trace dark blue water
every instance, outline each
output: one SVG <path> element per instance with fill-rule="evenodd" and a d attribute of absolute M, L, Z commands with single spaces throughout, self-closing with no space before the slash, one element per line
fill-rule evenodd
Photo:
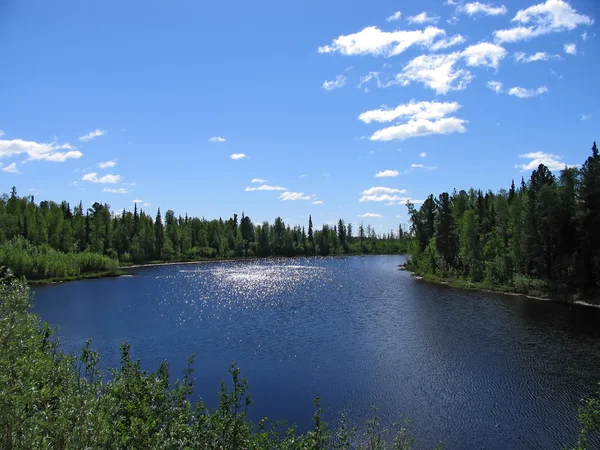
<path fill-rule="evenodd" d="M 302 431 L 311 425 L 313 397 L 320 395 L 330 423 L 344 410 L 356 422 L 369 417 L 371 406 L 379 407 L 378 415 L 389 425 L 407 416 L 420 448 L 430 448 L 442 441 L 448 449 L 562 448 L 576 440 L 577 411 L 582 399 L 593 393 L 600 378 L 600 309 L 533 300 L 519 297 L 466 292 L 420 282 L 397 268 L 404 258 L 396 255 L 319 259 L 279 259 L 267 261 L 211 263 L 132 269 L 132 277 L 75 282 L 36 289 L 33 310 L 52 325 L 61 327 L 60 335 L 67 350 L 78 351 L 88 336 L 102 353 L 104 365 L 118 366 L 120 342 L 128 341 L 145 368 L 154 370 L 160 361 L 168 359 L 175 377 L 180 377 L 189 354 L 197 354 L 196 377 L 198 392 L 207 403 L 215 405 L 220 380 L 227 377 L 228 362 L 235 360 L 250 383 L 254 403 L 250 411 L 253 418 L 265 417 L 297 423 Z"/>

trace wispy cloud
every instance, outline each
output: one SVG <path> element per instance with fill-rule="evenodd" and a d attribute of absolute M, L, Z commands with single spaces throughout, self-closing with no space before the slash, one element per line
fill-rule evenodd
<path fill-rule="evenodd" d="M 99 178 L 97 172 L 87 173 L 87 174 L 83 175 L 82 180 L 87 181 L 92 183 L 107 184 L 114 184 L 118 183 L 121 179 L 120 175 L 107 174 Z"/>
<path fill-rule="evenodd" d="M 3 171 L 1 172 L 18 174 L 22 173 L 18 170 L 16 163 L 15 164 L 14 162 L 9 165 L 1 169 Z"/>
<path fill-rule="evenodd" d="M 259 178 L 253 178 L 251 181 L 251 183 L 263 183 L 267 181 L 268 180 L 266 180 Z"/>
<path fill-rule="evenodd" d="M 376 173 L 375 177 L 379 178 L 384 177 L 395 177 L 399 175 L 399 172 L 396 170 L 392 170 L 386 169 L 388 170 L 381 171 L 377 173 Z"/>
<path fill-rule="evenodd" d="M 400 189 L 385 187 L 372 187 L 361 192 L 361 197 L 359 198 L 359 202 L 380 202 L 384 201 L 389 202 L 396 202 L 400 201 L 405 197 L 401 197 L 396 194 L 405 194 L 407 191 L 404 189 Z"/>
<path fill-rule="evenodd" d="M 0 140 L 0 158 L 16 156 L 23 154 L 28 154 L 28 161 L 35 160 L 44 160 L 52 162 L 63 162 L 69 159 L 77 159 L 83 156 L 83 153 L 75 149 L 68 143 L 63 144 L 51 143 L 40 143 L 32 141 L 25 141 L 18 138 L 13 140 Z"/>
<path fill-rule="evenodd" d="M 503 92 L 503 83 L 498 81 L 488 81 L 487 83 L 487 87 L 497 93 L 499 93 L 498 94 Z"/>
<path fill-rule="evenodd" d="M 324 204 L 322 203 L 324 202 L 320 200 L 316 200 L 316 201 L 311 202 L 316 205 Z"/>
<path fill-rule="evenodd" d="M 577 53 L 577 48 L 576 43 L 567 43 L 569 44 L 564 44 L 564 52 L 567 54 L 572 55 L 576 55 Z"/>
<path fill-rule="evenodd" d="M 78 139 L 85 142 L 90 141 L 105 134 L 106 132 L 107 131 L 98 128 L 90 132 L 85 135 L 79 137 Z"/>
<path fill-rule="evenodd" d="M 376 213 L 365 213 L 357 216 L 357 217 L 364 218 L 382 218 L 383 216 L 383 215 Z"/>
<path fill-rule="evenodd" d="M 519 10 L 511 21 L 518 24 L 516 27 L 507 29 L 499 30 L 494 32 L 495 40 L 500 43 L 507 42 L 516 42 L 555 32 L 561 32 L 575 29 L 580 25 L 591 25 L 595 22 L 590 17 L 580 14 L 567 3 L 562 0 L 547 0 L 546 2 L 531 6 L 525 9 Z"/>
<path fill-rule="evenodd" d="M 115 160 L 110 160 L 112 161 L 101 162 L 97 164 L 97 167 L 101 169 L 111 168 L 115 167 L 117 163 L 116 162 Z"/>
<path fill-rule="evenodd" d="M 231 159 L 236 160 L 247 158 L 247 156 L 245 154 L 241 153 L 233 153 L 235 154 L 231 154 L 230 157 Z"/>
<path fill-rule="evenodd" d="M 389 22 L 396 21 L 400 20 L 401 16 L 402 16 L 401 11 L 396 11 L 395 13 L 385 19 Z"/>
<path fill-rule="evenodd" d="M 260 186 L 249 186 L 245 188 L 245 191 L 249 191 L 247 192 L 254 191 L 287 191 L 287 188 L 282 187 L 280 186 L 262 185 Z"/>
<path fill-rule="evenodd" d="M 592 115 L 593 114 L 581 114 L 581 119 L 582 121 L 586 121 L 590 119 L 591 119 Z"/>
<path fill-rule="evenodd" d="M 539 61 L 546 61 L 550 59 L 561 59 L 560 55 L 552 55 L 545 52 L 538 52 L 534 54 L 528 55 L 523 52 L 516 52 L 514 55 L 515 60 L 520 63 L 529 63 Z"/>
<path fill-rule="evenodd" d="M 216 143 L 219 143 L 226 142 L 226 139 L 222 137 L 218 136 L 215 136 L 210 138 L 209 137 L 208 142 Z"/>
<path fill-rule="evenodd" d="M 408 171 L 412 171 L 417 169 L 424 170 L 434 170 L 438 167 L 434 166 L 427 166 L 423 164 L 412 163 L 408 170 Z"/>
<path fill-rule="evenodd" d="M 127 189 L 123 188 L 103 188 L 103 192 L 115 194 L 126 194 L 128 193 Z"/>
<path fill-rule="evenodd" d="M 312 196 L 305 195 L 301 192 L 283 192 L 278 198 L 281 200 L 285 201 L 306 200 L 310 200 Z"/>
<path fill-rule="evenodd" d="M 485 4 L 478 2 L 471 3 L 467 3 L 463 6 L 458 8 L 458 12 L 462 12 L 470 16 L 478 14 L 483 14 L 493 16 L 503 15 L 508 12 L 507 8 L 503 5 L 496 7 L 490 4 Z"/>
<path fill-rule="evenodd" d="M 135 199 L 131 202 L 136 203 L 142 203 L 145 202 L 141 199 Z"/>
<path fill-rule="evenodd" d="M 524 172 L 536 170 L 541 163 L 551 170 L 561 170 L 567 167 L 577 167 L 577 165 L 568 164 L 563 161 L 561 156 L 560 156 L 539 151 L 519 155 L 519 158 L 530 159 L 529 163 L 525 164 L 518 164 L 514 167 L 522 170 L 520 172 Z"/>
<path fill-rule="evenodd" d="M 422 158 L 426 158 L 427 157 L 427 153 L 425 152 L 421 152 L 419 156 Z"/>
<path fill-rule="evenodd" d="M 0 137 L 3 137 L 5 133 L 4 132 L 1 128 L 0 130 Z"/>
<path fill-rule="evenodd" d="M 325 81 L 322 86 L 323 89 L 329 91 L 340 88 L 344 87 L 346 83 L 347 79 L 345 76 L 340 74 L 335 77 L 335 80 L 331 81 Z"/>
<path fill-rule="evenodd" d="M 520 87 L 514 87 L 508 90 L 508 94 L 520 98 L 530 98 L 538 96 L 548 92 L 548 87 L 542 86 L 535 89 L 528 89 Z"/>
<path fill-rule="evenodd" d="M 428 16 L 427 12 L 421 12 L 420 14 L 413 16 L 409 16 L 408 18 L 408 22 L 412 24 L 417 23 L 417 24 L 432 23 L 436 24 L 435 23 L 439 22 L 440 18 L 441 17 L 434 17 Z"/>

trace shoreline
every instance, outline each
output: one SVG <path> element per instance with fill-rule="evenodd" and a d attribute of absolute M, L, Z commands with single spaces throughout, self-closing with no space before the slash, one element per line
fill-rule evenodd
<path fill-rule="evenodd" d="M 534 300 L 543 301 L 548 301 L 566 304 L 573 304 L 586 307 L 590 307 L 600 309 L 600 304 L 591 303 L 581 300 L 562 298 L 557 297 L 553 298 L 549 295 L 541 296 L 516 292 L 510 290 L 511 286 L 499 286 L 497 289 L 483 286 L 479 284 L 458 279 L 444 279 L 434 276 L 421 275 L 421 274 L 412 270 L 404 264 L 400 266 L 399 270 L 405 271 L 409 272 L 414 279 L 428 283 L 445 286 L 454 289 L 459 289 L 467 291 L 473 291 L 517 297 L 522 297 Z"/>

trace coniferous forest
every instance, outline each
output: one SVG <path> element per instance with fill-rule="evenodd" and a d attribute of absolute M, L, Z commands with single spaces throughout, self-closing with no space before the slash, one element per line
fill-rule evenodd
<path fill-rule="evenodd" d="M 595 142 L 590 157 L 579 167 L 569 167 L 555 174 L 542 164 L 517 186 L 513 180 L 509 189 L 495 193 L 478 190 L 443 192 L 436 198 L 431 194 L 418 210 L 414 205 L 408 204 L 413 237 L 410 247 L 410 267 L 418 273 L 432 279 L 459 280 L 459 285 L 481 287 L 500 287 L 518 292 L 569 298 L 578 298 L 598 303 L 600 283 L 600 156 Z"/>
<path fill-rule="evenodd" d="M 14 186 L 11 193 L 0 197 L 0 266 L 7 266 L 18 276 L 24 276 L 31 280 L 65 279 L 82 277 L 88 274 L 114 273 L 120 265 L 135 264 L 158 261 L 189 261 L 222 258 L 314 255 L 325 256 L 335 254 L 397 253 L 405 250 L 405 238 L 402 228 L 378 235 L 371 226 L 360 223 L 355 228 L 341 219 L 334 225 L 323 224 L 320 229 L 314 228 L 310 216 L 306 227 L 290 227 L 278 216 L 271 225 L 268 221 L 256 226 L 244 212 L 239 219 L 237 214 L 226 220 L 209 220 L 185 216 L 176 216 L 172 210 L 167 210 L 163 218 L 160 208 L 154 218 L 135 206 L 133 211 L 112 211 L 108 204 L 95 203 L 86 210 L 81 203 L 73 208 L 68 202 L 43 201 L 38 204 L 32 196 L 19 197 Z"/>

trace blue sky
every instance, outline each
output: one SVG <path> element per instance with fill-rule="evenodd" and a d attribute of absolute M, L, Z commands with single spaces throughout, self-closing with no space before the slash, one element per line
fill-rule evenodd
<path fill-rule="evenodd" d="M 555 169 L 585 161 L 598 127 L 598 24 L 600 5 L 596 0 L 472 2 L 447 1 L 289 2 L 104 1 L 100 2 L 4 0 L 0 4 L 0 52 L 3 62 L 0 74 L 0 191 L 8 193 L 14 184 L 22 195 L 35 194 L 37 199 L 108 202 L 114 209 L 132 208 L 135 200 L 153 215 L 157 207 L 209 218 L 228 217 L 243 210 L 256 222 L 280 216 L 292 224 L 305 224 L 310 213 L 316 225 L 341 218 L 356 224 L 362 220 L 386 231 L 406 221 L 405 199 L 422 200 L 427 194 L 472 187 L 496 190 L 525 175 L 540 161 Z"/>

